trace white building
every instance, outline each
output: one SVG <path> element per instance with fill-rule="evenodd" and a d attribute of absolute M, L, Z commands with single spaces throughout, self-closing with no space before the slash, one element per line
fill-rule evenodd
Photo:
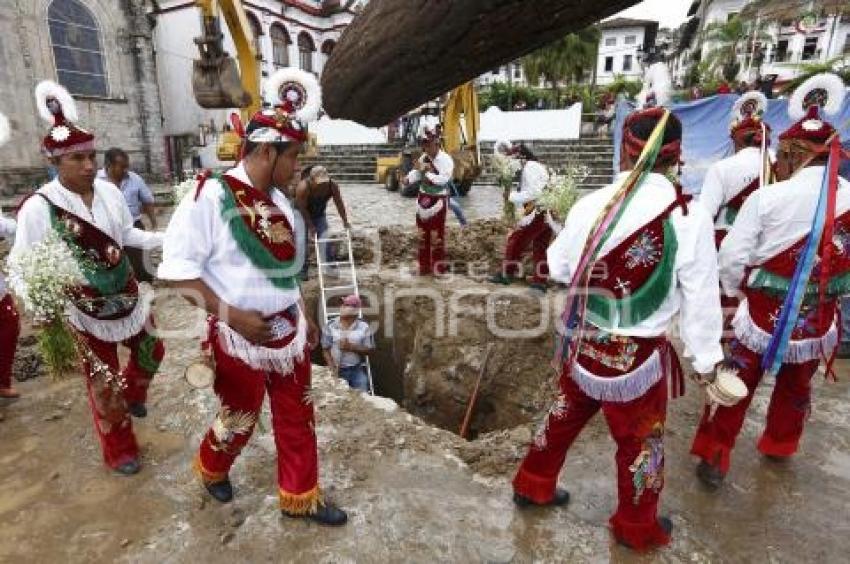
<path fill-rule="evenodd" d="M 478 79 L 479 86 L 486 86 L 497 83 L 509 83 L 515 86 L 528 86 L 528 82 L 520 61 L 516 61 L 503 65 L 493 70 L 482 75 Z"/>
<path fill-rule="evenodd" d="M 194 2 L 183 0 L 158 0 L 149 14 L 154 22 L 154 42 L 163 118 L 163 128 L 172 171 L 187 166 L 192 155 L 200 154 L 203 166 L 214 165 L 215 135 L 226 125 L 230 111 L 202 109 L 192 97 L 192 61 L 198 57 L 198 50 L 192 39 L 201 35 L 201 15 Z M 355 11 L 339 11 L 340 0 L 243 0 L 253 31 L 257 60 L 263 78 L 269 76 L 275 69 L 292 66 L 320 75 L 342 32 L 353 19 Z M 232 57 L 236 54 L 230 34 L 222 23 L 226 50 Z"/>
<path fill-rule="evenodd" d="M 642 55 L 655 45 L 655 40 L 658 29 L 658 22 L 654 21 L 629 19 L 625 18 L 616 18 L 599 23 L 600 39 L 596 72 L 596 82 L 600 85 L 606 85 L 612 83 L 619 74 L 629 80 L 640 80 L 643 74 L 641 64 Z"/>
<path fill-rule="evenodd" d="M 758 42 L 744 37 L 738 51 L 738 60 L 741 65 L 738 80 L 754 81 L 759 75 L 776 75 L 779 83 L 795 78 L 800 72 L 801 65 L 824 62 L 843 57 L 850 58 L 850 9 L 846 9 L 842 18 L 828 15 L 837 11 L 838 0 L 814 0 L 808 3 L 786 0 L 757 4 L 751 0 L 693 0 L 688 14 L 699 27 L 690 46 L 685 46 L 705 60 L 716 47 L 716 43 L 705 39 L 707 27 L 713 24 L 726 22 L 733 17 L 740 15 L 767 36 Z"/>

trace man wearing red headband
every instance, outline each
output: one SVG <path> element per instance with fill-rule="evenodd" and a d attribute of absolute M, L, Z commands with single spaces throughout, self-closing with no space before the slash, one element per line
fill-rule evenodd
<path fill-rule="evenodd" d="M 159 278 L 170 281 L 186 298 L 209 313 L 208 346 L 215 364 L 214 389 L 221 402 L 220 411 L 202 441 L 193 466 L 208 492 L 220 502 L 230 502 L 234 494 L 228 472 L 251 436 L 268 393 L 278 457 L 278 492 L 281 511 L 285 516 L 308 518 L 324 525 L 344 525 L 347 515 L 323 499 L 318 483 L 318 459 L 313 406 L 310 395 L 311 379 L 310 350 L 318 345 L 318 329 L 307 314 L 298 285 L 298 276 L 306 256 L 300 256 L 305 234 L 303 221 L 296 222 L 296 215 L 280 187 L 288 186 L 297 168 L 298 155 L 307 138 L 307 123 L 317 118 L 321 103 L 320 86 L 313 75 L 293 69 L 282 69 L 266 82 L 266 98 L 276 100 L 276 107 L 256 113 L 245 129 L 244 157 L 240 164 L 223 175 L 201 177 L 197 189 L 182 200 L 168 226 Z"/>
<path fill-rule="evenodd" d="M 690 205 L 679 187 L 667 178 L 679 165 L 682 130 L 680 121 L 662 108 L 652 107 L 631 114 L 624 125 L 621 173 L 614 183 L 579 200 L 569 213 L 565 226 L 547 252 L 551 278 L 570 284 L 577 308 L 568 308 L 563 327 L 566 332 L 562 353 L 555 358 L 561 370 L 560 394 L 552 406 L 514 480 L 515 502 L 521 507 L 532 505 L 564 505 L 570 494 L 555 486 L 569 448 L 588 421 L 602 409 L 617 447 L 616 461 L 619 504 L 610 522 L 614 536 L 621 543 L 638 551 L 668 544 L 672 525 L 669 519 L 658 516 L 659 497 L 664 484 L 664 440 L 668 386 L 677 393 L 682 391 L 682 372 L 667 333 L 678 316 L 681 335 L 698 373 L 709 374 L 723 357 L 720 341 L 722 320 L 719 301 L 716 256 L 710 217 L 698 206 Z M 650 68 L 651 85 L 643 98 L 663 102 L 669 80 L 664 64 Z M 659 153 L 652 167 L 640 159 L 644 150 Z M 632 173 L 639 161 L 643 176 Z"/>
<path fill-rule="evenodd" d="M 74 252 L 87 283 L 73 290 L 73 303 L 69 309 L 70 322 L 94 357 L 84 362 L 91 409 L 106 464 L 122 474 L 134 474 L 140 470 L 139 451 L 133 432 L 130 416 L 145 417 L 148 387 L 164 355 L 163 343 L 152 333 L 153 321 L 150 309 L 153 293 L 147 285 L 137 283 L 124 246 L 151 249 L 161 245 L 162 235 L 137 229 L 121 192 L 113 185 L 96 178 L 97 166 L 94 135 L 76 125 L 77 114 L 74 101 L 64 87 L 46 80 L 36 87 L 36 99 L 41 116 L 52 126 L 43 143 L 43 152 L 58 169 L 58 178 L 42 187 L 24 203 L 18 215 L 18 228 L 12 256 L 25 253 L 54 230 Z M 117 346 L 119 342 L 131 350 L 129 362 L 120 376 Z M 15 292 L 25 296 L 26 288 L 16 287 Z"/>
<path fill-rule="evenodd" d="M 827 358 L 827 373 L 831 372 L 831 358 L 838 341 L 836 314 L 837 298 L 850 292 L 850 184 L 837 177 L 837 147 L 830 150 L 837 131 L 819 115 L 839 112 L 846 89 L 839 77 L 825 73 L 807 80 L 792 96 L 788 108 L 796 123 L 781 135 L 776 169 L 779 182 L 754 192 L 743 204 L 719 252 L 720 278 L 726 295 L 742 299 L 732 323 L 735 339 L 731 344 L 732 359 L 748 389 L 748 397 L 733 407 L 720 407 L 713 416 L 706 409 L 692 446 L 692 453 L 701 459 L 696 471 L 700 480 L 712 490 L 720 486 L 730 466 L 730 456 L 753 395 L 766 370 L 776 375 L 765 428 L 758 443 L 759 452 L 772 459 L 785 459 L 796 453 L 810 408 L 811 380 L 822 360 Z M 823 217 L 823 241 L 809 247 L 815 217 Z M 809 275 L 796 275 L 807 255 L 814 266 Z M 800 292 L 801 304 L 791 307 L 786 302 L 786 296 Z M 826 208 L 818 208 L 824 187 L 829 187 Z M 825 167 L 830 159 L 836 166 L 834 171 Z"/>

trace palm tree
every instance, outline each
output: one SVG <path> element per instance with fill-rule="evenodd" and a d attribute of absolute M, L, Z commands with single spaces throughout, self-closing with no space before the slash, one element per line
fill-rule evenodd
<path fill-rule="evenodd" d="M 596 64 L 599 35 L 598 29 L 590 27 L 575 33 L 569 34 L 558 40 L 522 58 L 522 67 L 530 82 L 536 82 L 541 76 L 544 82 L 552 89 L 554 100 L 558 103 L 560 99 L 560 88 L 563 83 L 580 81 L 586 70 Z"/>
<path fill-rule="evenodd" d="M 850 62 L 848 62 L 842 57 L 837 57 L 833 59 L 822 63 L 816 63 L 795 65 L 800 74 L 792 80 L 785 84 L 780 91 L 783 93 L 790 94 L 805 81 L 813 76 L 823 73 L 832 73 L 836 74 L 842 78 L 846 85 L 850 85 Z"/>
<path fill-rule="evenodd" d="M 715 22 L 708 25 L 704 32 L 704 40 L 717 44 L 708 55 L 707 59 L 710 64 L 711 71 L 717 75 L 718 70 L 725 80 L 733 82 L 736 78 L 741 66 L 738 60 L 738 51 L 741 44 L 745 45 L 750 41 L 768 41 L 771 37 L 760 29 L 752 29 L 752 23 L 736 15 L 725 22 Z"/>

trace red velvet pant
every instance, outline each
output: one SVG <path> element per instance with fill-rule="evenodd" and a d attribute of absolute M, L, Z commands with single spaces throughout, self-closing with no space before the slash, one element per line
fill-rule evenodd
<path fill-rule="evenodd" d="M 419 263 L 419 275 L 442 274 L 446 270 L 444 262 L 446 257 L 445 244 L 445 229 L 447 213 L 447 199 L 443 198 L 443 209 L 433 217 L 423 221 L 417 217 L 417 225 L 419 232 L 418 263 Z"/>
<path fill-rule="evenodd" d="M 213 483 L 225 479 L 239 454 L 250 438 L 261 410 L 265 393 L 269 395 L 277 457 L 279 495 L 281 508 L 293 514 L 304 514 L 314 509 L 319 500 L 317 443 L 314 428 L 314 411 L 309 396 L 311 381 L 311 365 L 308 351 L 290 374 L 271 373 L 254 370 L 243 362 L 226 354 L 221 348 L 217 339 L 212 339 L 216 370 L 214 389 L 221 402 L 221 409 L 213 425 L 202 441 L 196 463 L 196 468 L 204 482 Z"/>
<path fill-rule="evenodd" d="M 84 363 L 89 400 L 96 432 L 100 440 L 105 463 L 113 469 L 138 457 L 138 447 L 133 433 L 131 420 L 128 410 L 128 404 L 146 402 L 148 387 L 164 355 L 164 344 L 144 329 L 139 334 L 121 343 L 130 350 L 130 359 L 122 374 L 127 387 L 120 394 L 100 376 L 93 372 L 93 368 L 88 361 Z M 93 353 L 115 374 L 119 373 L 118 343 L 104 342 L 90 335 L 84 335 L 86 342 Z M 153 318 L 147 323 L 153 328 Z"/>
<path fill-rule="evenodd" d="M 657 523 L 657 507 L 663 483 L 663 464 L 656 472 L 648 474 L 635 471 L 650 449 L 663 453 L 663 428 L 666 420 L 667 382 L 664 378 L 640 398 L 626 403 L 602 402 L 589 397 L 568 377 L 561 377 L 562 396 L 550 412 L 545 424 L 521 465 L 513 483 L 516 492 L 538 503 L 546 503 L 552 499 L 558 478 L 568 450 L 588 421 L 601 409 L 606 419 L 612 436 L 617 444 L 616 460 L 619 504 L 610 522 L 615 536 L 636 550 L 644 550 L 669 543 L 669 537 Z"/>
<path fill-rule="evenodd" d="M 546 252 L 552 238 L 552 230 L 545 220 L 544 213 L 538 213 L 537 217 L 527 226 L 514 228 L 508 236 L 503 267 L 503 272 L 506 276 L 515 277 L 519 271 L 522 264 L 522 255 L 531 246 L 534 269 L 532 281 L 536 283 L 545 283 L 548 278 L 548 268 Z"/>
<path fill-rule="evenodd" d="M 777 375 L 767 414 L 766 427 L 758 443 L 758 449 L 765 455 L 787 457 L 796 453 L 809 411 L 811 391 L 811 380 L 820 362 L 815 360 L 804 364 L 783 364 Z M 720 468 L 723 473 L 729 472 L 731 452 L 744 421 L 747 410 L 762 377 L 761 356 L 751 351 L 737 342 L 733 342 L 733 357 L 740 367 L 739 376 L 747 385 L 749 393 L 745 399 L 733 407 L 720 407 L 710 421 L 708 409 L 704 413 L 691 449 L 691 453 Z"/>
<path fill-rule="evenodd" d="M 6 294 L 0 302 L 0 388 L 10 388 L 12 385 L 12 372 L 16 348 L 20 330 L 20 322 L 18 313 L 15 307 L 14 301 L 10 294 Z"/>

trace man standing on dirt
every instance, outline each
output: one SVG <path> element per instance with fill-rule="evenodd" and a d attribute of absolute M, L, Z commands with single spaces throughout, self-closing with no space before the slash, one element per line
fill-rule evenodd
<path fill-rule="evenodd" d="M 418 252 L 419 274 L 423 276 L 444 273 L 446 268 L 445 261 L 445 231 L 449 193 L 448 186 L 452 179 L 454 171 L 454 160 L 441 148 L 439 131 L 425 127 L 418 137 L 423 153 L 415 167 L 403 180 L 405 187 L 419 182 L 419 192 L 417 202 L 416 222 L 420 235 Z"/>
<path fill-rule="evenodd" d="M 325 167 L 317 165 L 306 169 L 302 174 L 302 179 L 297 185 L 295 198 L 296 206 L 305 222 L 308 235 L 305 239 L 304 265 L 301 273 L 302 279 L 307 279 L 309 250 L 313 243 L 313 236 L 317 236 L 321 240 L 328 231 L 328 224 L 326 210 L 328 202 L 333 199 L 336 208 L 346 230 L 351 228 L 339 187 L 331 178 Z M 325 243 L 321 243 L 320 248 L 322 262 L 328 262 L 329 258 L 335 256 L 335 246 Z"/>
<path fill-rule="evenodd" d="M 729 469 L 731 453 L 756 390 L 765 373 L 775 378 L 764 430 L 757 447 L 766 458 L 780 462 L 796 454 L 810 412 L 812 379 L 823 361 L 827 378 L 832 378 L 832 356 L 838 344 L 838 300 L 850 292 L 850 184 L 837 175 L 838 162 L 842 157 L 836 130 L 823 117 L 839 113 L 845 94 L 844 82 L 836 75 L 823 74 L 810 78 L 798 88 L 789 100 L 789 115 L 798 121 L 779 137 L 777 176 L 780 182 L 755 192 L 744 204 L 719 252 L 720 276 L 726 294 L 741 299 L 733 324 L 732 360 L 748 390 L 747 398 L 732 407 L 721 407 L 713 414 L 706 410 L 690 451 L 700 459 L 696 475 L 710 490 L 720 487 Z"/>
<path fill-rule="evenodd" d="M 555 486 L 569 448 L 589 420 L 602 409 L 617 447 L 616 461 L 619 504 L 609 523 L 618 542 L 636 550 L 646 550 L 669 543 L 672 521 L 658 515 L 658 503 L 664 483 L 664 438 L 669 384 L 675 394 L 684 388 L 677 354 L 666 335 L 677 315 L 682 338 L 698 373 L 709 374 L 724 357 L 720 343 L 722 323 L 712 223 L 705 211 L 691 203 L 666 175 L 680 164 L 682 123 L 663 107 L 649 107 L 629 115 L 624 126 L 622 172 L 614 183 L 579 200 L 570 211 L 565 226 L 547 253 L 552 278 L 570 284 L 555 363 L 560 369 L 560 394 L 553 404 L 513 482 L 515 503 L 522 508 L 532 505 L 563 505 L 569 502 L 568 492 Z M 660 104 L 670 98 L 661 88 L 653 93 Z"/>
<path fill-rule="evenodd" d="M 0 399 L 14 400 L 20 396 L 19 392 L 12 385 L 12 373 L 20 328 L 19 316 L 13 298 L 7 291 L 5 278 L 1 269 L 0 272 Z M 15 220 L 3 216 L 2 210 L 0 210 L 0 240 L 13 239 L 17 225 Z M 9 122 L 5 115 L 0 114 L 0 148 L 8 142 L 11 131 Z"/>
<path fill-rule="evenodd" d="M 113 185 L 96 178 L 97 166 L 94 135 L 72 123 L 77 114 L 74 100 L 63 86 L 45 80 L 36 87 L 37 106 L 43 119 L 52 125 L 41 147 L 58 171 L 58 177 L 41 188 L 23 204 L 18 215 L 18 226 L 12 256 L 24 254 L 54 231 L 73 251 L 87 282 L 75 289 L 69 312 L 71 325 L 79 334 L 90 356 L 84 364 L 89 401 L 106 464 L 121 474 L 136 474 L 140 468 L 139 451 L 132 428 L 131 415 L 145 418 L 148 387 L 164 355 L 163 343 L 151 332 L 154 326 L 151 306 L 153 291 L 146 285 L 138 285 L 123 246 L 151 249 L 161 245 L 162 234 L 137 230 L 122 193 Z M 129 362 L 121 374 L 117 345 L 122 344 L 130 350 Z M 23 296 L 27 288 L 14 287 L 15 292 Z"/>
<path fill-rule="evenodd" d="M 167 280 L 190 301 L 210 313 L 208 341 L 215 367 L 214 389 L 221 402 L 220 411 L 202 441 L 194 464 L 197 474 L 210 495 L 223 504 L 232 500 L 233 491 L 229 476 L 232 465 L 252 435 L 265 395 L 269 395 L 277 454 L 279 506 L 284 516 L 310 519 L 324 525 L 343 525 L 347 519 L 346 513 L 324 500 L 318 485 L 318 459 L 313 406 L 310 395 L 311 381 L 310 350 L 318 346 L 319 334 L 315 323 L 308 317 L 298 286 L 297 222 L 289 201 L 275 186 L 287 186 L 296 170 L 299 151 L 307 140 L 307 122 L 315 120 L 321 105 L 320 87 L 314 75 L 294 69 L 280 69 L 266 83 L 266 96 L 275 96 L 276 107 L 256 113 L 247 126 L 243 160 L 235 169 L 207 178 L 179 204 L 167 229 L 159 278 Z"/>

